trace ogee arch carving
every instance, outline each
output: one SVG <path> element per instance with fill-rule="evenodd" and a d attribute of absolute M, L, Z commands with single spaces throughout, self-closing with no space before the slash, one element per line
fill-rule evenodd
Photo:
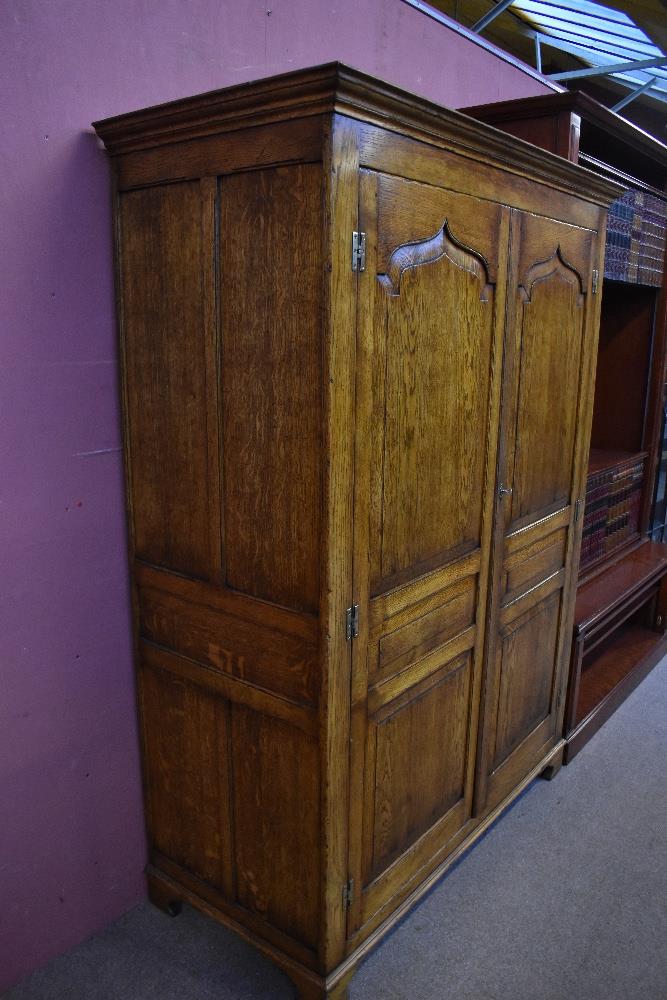
<path fill-rule="evenodd" d="M 489 290 L 493 284 L 489 279 L 489 268 L 487 262 L 483 256 L 457 239 L 450 231 L 446 218 L 442 226 L 435 235 L 425 240 L 403 244 L 394 250 L 389 260 L 386 273 L 378 275 L 379 280 L 389 295 L 399 296 L 402 276 L 405 271 L 426 264 L 433 263 L 445 256 L 455 265 L 475 275 L 482 284 L 480 300 L 487 303 Z"/>

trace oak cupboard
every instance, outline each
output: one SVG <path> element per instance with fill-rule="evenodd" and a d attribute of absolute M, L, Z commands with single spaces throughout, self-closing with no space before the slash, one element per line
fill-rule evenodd
<path fill-rule="evenodd" d="M 138 679 L 151 859 L 148 874 L 151 897 L 162 907 L 185 899 L 255 943 L 285 970 L 303 998 L 343 997 L 357 962 L 538 773 L 560 762 L 565 675 L 581 529 L 599 309 L 595 286 L 602 264 L 606 206 L 620 188 L 576 166 L 337 63 L 237 87 L 95 123 L 113 162 L 119 322 Z"/>

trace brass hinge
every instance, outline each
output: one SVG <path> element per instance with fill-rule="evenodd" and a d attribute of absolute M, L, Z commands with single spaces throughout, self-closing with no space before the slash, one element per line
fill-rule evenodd
<path fill-rule="evenodd" d="M 594 269 L 592 273 L 592 293 L 595 294 L 598 292 L 599 282 L 599 273 L 598 269 Z"/>
<path fill-rule="evenodd" d="M 580 499 L 576 501 L 575 505 L 574 524 L 578 523 L 584 508 L 585 501 L 584 499 Z"/>
<path fill-rule="evenodd" d="M 354 604 L 346 610 L 346 636 L 347 640 L 351 640 L 357 638 L 359 633 L 359 604 Z"/>
<path fill-rule="evenodd" d="M 354 231 L 352 235 L 352 271 L 359 272 L 363 272 L 365 268 L 366 242 L 366 233 Z"/>
<path fill-rule="evenodd" d="M 350 879 L 343 887 L 343 905 L 345 909 L 348 909 L 352 904 L 354 897 L 354 879 Z"/>

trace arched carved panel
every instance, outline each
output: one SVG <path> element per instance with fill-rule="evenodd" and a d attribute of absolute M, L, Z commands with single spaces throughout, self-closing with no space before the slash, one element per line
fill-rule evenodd
<path fill-rule="evenodd" d="M 380 391 L 384 394 L 384 437 L 381 463 L 382 475 L 380 522 L 381 548 L 373 573 L 375 593 L 409 580 L 479 546 L 480 540 L 490 366 L 494 316 L 493 306 L 494 290 L 482 257 L 464 246 L 450 234 L 446 220 L 433 238 L 399 246 L 389 257 L 387 273 L 377 277 L 384 290 L 378 294 L 378 331 L 382 329 L 383 344 L 376 355 L 386 360 Z"/>
<path fill-rule="evenodd" d="M 450 231 L 447 218 L 442 226 L 434 236 L 420 241 L 403 244 L 394 250 L 389 260 L 386 273 L 378 276 L 387 293 L 394 296 L 400 295 L 402 275 L 406 270 L 435 262 L 446 256 L 452 263 L 476 276 L 482 284 L 480 300 L 487 303 L 490 284 L 488 264 L 482 255 L 455 238 Z"/>
<path fill-rule="evenodd" d="M 550 257 L 538 261 L 528 268 L 518 289 L 520 334 L 518 399 L 515 434 L 514 483 L 512 502 L 512 521 L 518 520 L 568 503 L 571 490 L 581 359 L 583 346 L 584 286 L 580 275 L 564 258 L 559 244 Z"/>
<path fill-rule="evenodd" d="M 578 291 L 577 306 L 583 306 L 585 289 L 579 273 L 564 257 L 559 244 L 553 254 L 548 258 L 532 265 L 518 288 L 523 304 L 530 304 L 532 300 L 533 290 L 535 286 L 556 276 L 564 281 L 577 287 Z"/>

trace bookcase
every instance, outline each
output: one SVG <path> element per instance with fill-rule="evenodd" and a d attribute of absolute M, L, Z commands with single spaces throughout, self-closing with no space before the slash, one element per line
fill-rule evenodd
<path fill-rule="evenodd" d="M 582 540 L 564 732 L 567 743 L 563 761 L 570 760 L 667 650 L 665 635 L 667 580 L 666 538 L 667 502 L 667 443 L 665 439 L 665 237 L 667 226 L 667 147 L 625 119 L 581 93 L 571 92 L 466 109 L 470 115 L 623 183 L 627 190 L 609 206 L 590 450 L 583 514 Z"/>

